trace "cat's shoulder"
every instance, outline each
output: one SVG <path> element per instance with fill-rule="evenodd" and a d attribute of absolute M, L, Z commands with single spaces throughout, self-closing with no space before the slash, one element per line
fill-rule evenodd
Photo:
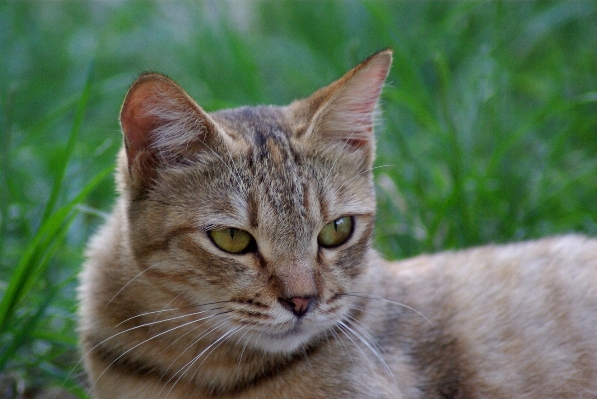
<path fill-rule="evenodd" d="M 551 270 L 594 269 L 597 274 L 597 238 L 576 234 L 568 234 L 534 240 L 502 244 L 492 244 L 457 250 L 447 250 L 442 252 L 419 255 L 411 258 L 395 261 L 385 262 L 385 267 L 399 277 L 419 277 L 435 273 L 459 273 L 463 271 L 467 273 L 476 272 L 497 272 L 514 269 L 534 269 Z"/>
<path fill-rule="evenodd" d="M 401 300 L 422 311 L 435 314 L 438 309 L 444 309 L 443 304 L 450 304 L 450 311 L 445 314 L 452 314 L 457 319 L 486 320 L 489 314 L 510 314 L 517 317 L 531 317 L 539 318 L 546 308 L 553 314 L 570 314 L 572 309 L 592 313 L 597 323 L 597 243 L 597 239 L 586 236 L 572 234 L 529 241 L 497 245 L 493 244 L 461 250 L 422 255 L 409 259 L 386 263 L 383 267 L 386 276 L 381 283 L 388 296 L 397 291 Z"/>

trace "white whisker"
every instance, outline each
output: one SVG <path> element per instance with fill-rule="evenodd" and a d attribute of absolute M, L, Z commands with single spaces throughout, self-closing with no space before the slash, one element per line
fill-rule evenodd
<path fill-rule="evenodd" d="M 167 386 L 177 374 L 182 371 L 182 372 L 178 378 L 174 383 L 166 395 L 166 399 L 168 397 L 172 390 L 178 383 L 182 378 L 190 369 L 201 357 L 204 354 L 211 348 L 216 344 L 216 349 L 224 339 L 238 330 L 242 326 L 238 326 L 226 332 L 226 333 L 206 347 L 206 348 L 197 355 L 194 358 L 181 368 L 182 369 L 178 372 L 166 382 Z M 203 363 L 205 359 L 197 366 L 196 371 Z M 194 373 L 191 379 L 194 377 L 195 373 Z M 212 352 L 210 351 L 208 355 Z"/>
<path fill-rule="evenodd" d="M 186 336 L 202 326 L 208 320 L 204 320 L 204 321 L 191 329 L 185 333 L 181 335 L 180 335 L 173 341 L 159 352 L 160 354 L 174 345 L 180 340 L 184 338 Z"/>
<path fill-rule="evenodd" d="M 159 317 L 163 312 L 167 310 L 166 308 L 169 307 L 172 302 L 179 298 L 182 294 L 181 292 L 180 294 L 179 294 L 171 299 L 168 303 L 164 305 L 163 310 L 157 313 L 156 312 L 155 318 L 154 316 L 153 322 L 157 322 Z M 148 329 L 146 335 L 146 337 L 148 337 L 152 330 L 153 326 L 152 324 Z"/>
<path fill-rule="evenodd" d="M 123 285 L 117 293 L 113 295 L 111 299 L 108 301 L 104 307 L 105 310 L 113 300 L 128 286 L 134 281 L 146 272 L 166 262 L 159 262 L 143 270 L 134 277 L 128 281 L 125 285 Z"/>
<path fill-rule="evenodd" d="M 351 305 L 351 308 L 373 315 L 378 316 L 380 315 L 380 313 L 363 306 L 355 305 Z"/>
<path fill-rule="evenodd" d="M 230 148 L 226 146 L 227 153 L 230 160 L 236 176 L 238 176 L 237 181 L 242 186 L 238 187 L 240 188 L 243 195 L 247 196 L 248 192 L 247 187 L 245 183 L 241 178 L 240 180 L 240 174 L 238 169 L 234 161 Z"/>
<path fill-rule="evenodd" d="M 183 310 L 189 308 L 217 305 L 230 302 L 231 301 L 217 301 L 219 302 L 214 302 L 196 305 L 180 308 L 172 308 L 146 312 L 130 317 L 122 321 L 112 328 L 116 328 L 125 323 L 134 319 L 145 316 L 149 315 L 162 313 L 174 311 L 179 310 Z M 199 314 L 203 312 L 222 309 L 223 307 L 214 308 L 195 313 L 188 314 L 186 316 L 190 316 L 194 315 Z M 173 319 L 167 319 L 162 321 L 169 321 Z M 180 316 L 177 318 L 184 317 L 184 316 Z"/>
<path fill-rule="evenodd" d="M 241 351 L 237 367 L 237 372 L 241 371 L 240 370 L 242 359 L 246 349 L 249 342 L 249 339 L 247 339 L 244 344 Z M 247 333 L 251 332 L 252 335 L 255 330 L 255 328 L 250 328 L 240 337 L 239 337 L 238 341 L 239 345 L 241 341 Z"/>
<path fill-rule="evenodd" d="M 188 344 L 184 350 L 183 350 L 175 357 L 164 371 L 163 375 L 161 376 L 160 381 L 164 378 L 168 370 L 170 370 L 176 361 L 182 356 L 191 348 L 204 338 L 210 334 L 215 331 L 228 321 L 225 319 L 218 322 L 212 326 L 206 331 L 205 331 L 200 335 L 192 340 L 192 342 Z M 178 373 L 177 372 L 167 381 L 165 385 L 169 384 L 172 380 Z M 163 390 L 163 387 L 161 392 L 160 390 L 160 395 Z"/>
<path fill-rule="evenodd" d="M 191 324 L 210 318 L 215 317 L 228 312 L 223 312 L 217 314 L 204 317 L 197 320 L 194 320 L 172 328 L 162 332 L 156 335 L 146 339 L 135 345 L 123 352 L 106 367 L 102 373 L 95 380 L 90 388 L 92 390 L 95 386 L 99 380 L 105 373 L 109 368 L 109 367 L 120 359 L 128 353 L 140 346 L 158 337 L 166 334 Z M 142 326 L 138 326 L 119 333 L 107 338 L 92 348 L 88 353 L 104 342 L 122 333 L 130 331 Z M 172 318 L 172 319 L 177 319 L 181 317 Z"/>
<path fill-rule="evenodd" d="M 216 310 L 222 309 L 224 307 L 218 307 L 216 308 L 210 309 L 179 316 L 163 320 L 146 323 L 133 327 L 124 330 L 109 336 L 98 343 L 91 348 L 85 353 L 81 357 L 71 369 L 70 373 L 65 377 L 65 381 L 71 376 L 74 371 L 90 353 L 106 342 L 123 334 L 142 328 L 182 318 L 189 317 Z M 121 325 L 127 321 L 142 316 L 163 312 L 161 311 L 153 311 L 151 312 L 147 312 L 130 318 L 118 324 L 113 329 Z M 211 317 L 209 316 L 185 324 L 175 328 L 174 329 Z M 168 309 L 165 311 L 181 310 L 178 308 L 174 308 L 172 309 Z M 154 338 L 153 337 L 143 341 L 143 343 Z M 93 385 L 93 387 L 99 378 L 98 377 Z M 201 306 L 208 306 L 207 305 L 199 305 Z"/>
<path fill-rule="evenodd" d="M 340 344 L 343 352 L 344 353 L 350 358 L 352 363 L 354 364 L 354 360 L 351 353 L 350 352 L 346 346 L 346 345 L 339 335 L 335 330 L 336 329 L 331 329 L 330 331 L 334 337 L 336 341 Z"/>
<path fill-rule="evenodd" d="M 346 320 L 353 328 L 351 329 L 356 336 L 364 343 L 377 358 L 379 362 L 383 365 L 387 372 L 391 375 L 393 380 L 395 384 L 397 384 L 394 375 L 381 354 L 381 347 L 373 339 L 367 330 L 368 330 L 361 322 L 354 318 L 349 316 Z"/>
<path fill-rule="evenodd" d="M 430 324 L 432 324 L 430 320 L 422 313 L 416 309 L 412 307 L 402 303 L 390 300 L 380 296 L 373 294 L 365 292 L 352 292 L 348 293 L 341 294 L 347 296 L 351 296 L 368 299 L 377 300 L 388 303 L 410 310 L 414 312 L 426 320 Z"/>
<path fill-rule="evenodd" d="M 308 354 L 304 346 L 305 345 L 301 346 L 301 351 L 307 363 L 309 368 L 311 369 L 313 368 L 310 362 Z"/>
<path fill-rule="evenodd" d="M 369 358 L 361 348 L 354 340 L 350 335 L 349 333 L 352 333 L 352 331 L 344 322 L 340 321 L 339 321 L 337 325 L 341 332 L 345 333 L 344 334 L 354 345 L 361 353 L 365 358 L 365 359 L 369 364 L 372 369 L 376 369 L 375 368 L 373 364 Z M 358 337 L 356 334 L 354 335 Z"/>
<path fill-rule="evenodd" d="M 233 335 L 237 332 L 245 328 L 247 326 L 237 326 L 232 329 L 226 332 L 225 335 L 218 339 L 219 343 L 215 346 L 206 354 L 204 359 L 196 366 L 195 371 L 191 377 L 191 379 L 194 379 L 197 372 L 202 365 L 207 359 L 211 353 L 212 353 L 225 342 L 229 341 L 224 339 Z M 199 358 L 200 354 L 197 358 Z"/>
<path fill-rule="evenodd" d="M 365 331 L 353 322 L 347 318 L 346 322 L 350 323 L 350 326 L 343 322 L 340 322 L 339 325 L 343 326 L 346 330 L 355 336 L 359 341 L 363 343 L 382 365 L 388 374 L 392 379 L 395 386 L 399 389 L 397 382 L 393 373 L 382 356 L 376 348 L 377 344 L 369 342 L 372 338 Z M 346 335 L 355 345 L 359 350 L 365 357 L 372 368 L 375 369 L 375 368 L 369 358 L 355 341 L 346 332 Z"/>

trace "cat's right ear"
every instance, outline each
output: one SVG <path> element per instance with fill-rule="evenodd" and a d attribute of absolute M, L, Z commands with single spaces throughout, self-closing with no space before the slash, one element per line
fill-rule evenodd
<path fill-rule="evenodd" d="M 392 51 L 388 49 L 375 54 L 370 57 L 345 74 L 342 78 L 319 90 L 306 99 L 297 101 L 289 105 L 297 120 L 308 121 L 308 125 L 297 127 L 297 138 L 310 141 L 320 148 L 327 148 L 335 152 L 340 151 L 360 154 L 367 165 L 372 162 L 374 150 L 374 126 L 378 103 L 383 86 L 391 65 L 392 57 Z"/>
<path fill-rule="evenodd" d="M 170 79 L 160 74 L 148 73 L 141 75 L 133 84 L 126 95 L 120 114 L 120 121 L 124 137 L 124 143 L 131 182 L 135 190 L 147 189 L 152 183 L 159 168 L 187 161 L 191 157 L 199 152 L 217 129 L 215 123 L 209 116 L 186 92 Z"/>

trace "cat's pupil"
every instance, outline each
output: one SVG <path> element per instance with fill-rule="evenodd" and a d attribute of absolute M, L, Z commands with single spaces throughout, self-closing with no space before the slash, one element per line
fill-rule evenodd
<path fill-rule="evenodd" d="M 343 220 L 341 219 L 339 219 L 334 221 L 334 226 L 336 233 L 338 230 L 338 226 L 343 224 Z"/>
<path fill-rule="evenodd" d="M 351 236 L 353 229 L 353 216 L 346 216 L 337 219 L 330 223 L 324 226 L 317 237 L 319 245 L 326 248 L 330 248 L 338 246 L 346 242 Z"/>

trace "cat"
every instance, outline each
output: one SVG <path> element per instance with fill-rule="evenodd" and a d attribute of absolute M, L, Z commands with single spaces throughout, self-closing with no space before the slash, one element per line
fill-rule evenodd
<path fill-rule="evenodd" d="M 80 286 L 80 340 L 92 398 L 136 398 L 579 398 L 597 397 L 597 240 L 573 234 L 535 241 L 427 255 L 392 263 L 381 259 L 371 247 L 376 208 L 372 167 L 375 149 L 374 128 L 380 94 L 391 65 L 392 51 L 386 50 L 373 55 L 333 83 L 287 106 L 244 107 L 207 113 L 180 87 L 162 74 L 141 74 L 126 94 L 120 117 L 124 143 L 118 157 L 116 177 L 119 195 L 112 214 L 88 245 Z"/>

